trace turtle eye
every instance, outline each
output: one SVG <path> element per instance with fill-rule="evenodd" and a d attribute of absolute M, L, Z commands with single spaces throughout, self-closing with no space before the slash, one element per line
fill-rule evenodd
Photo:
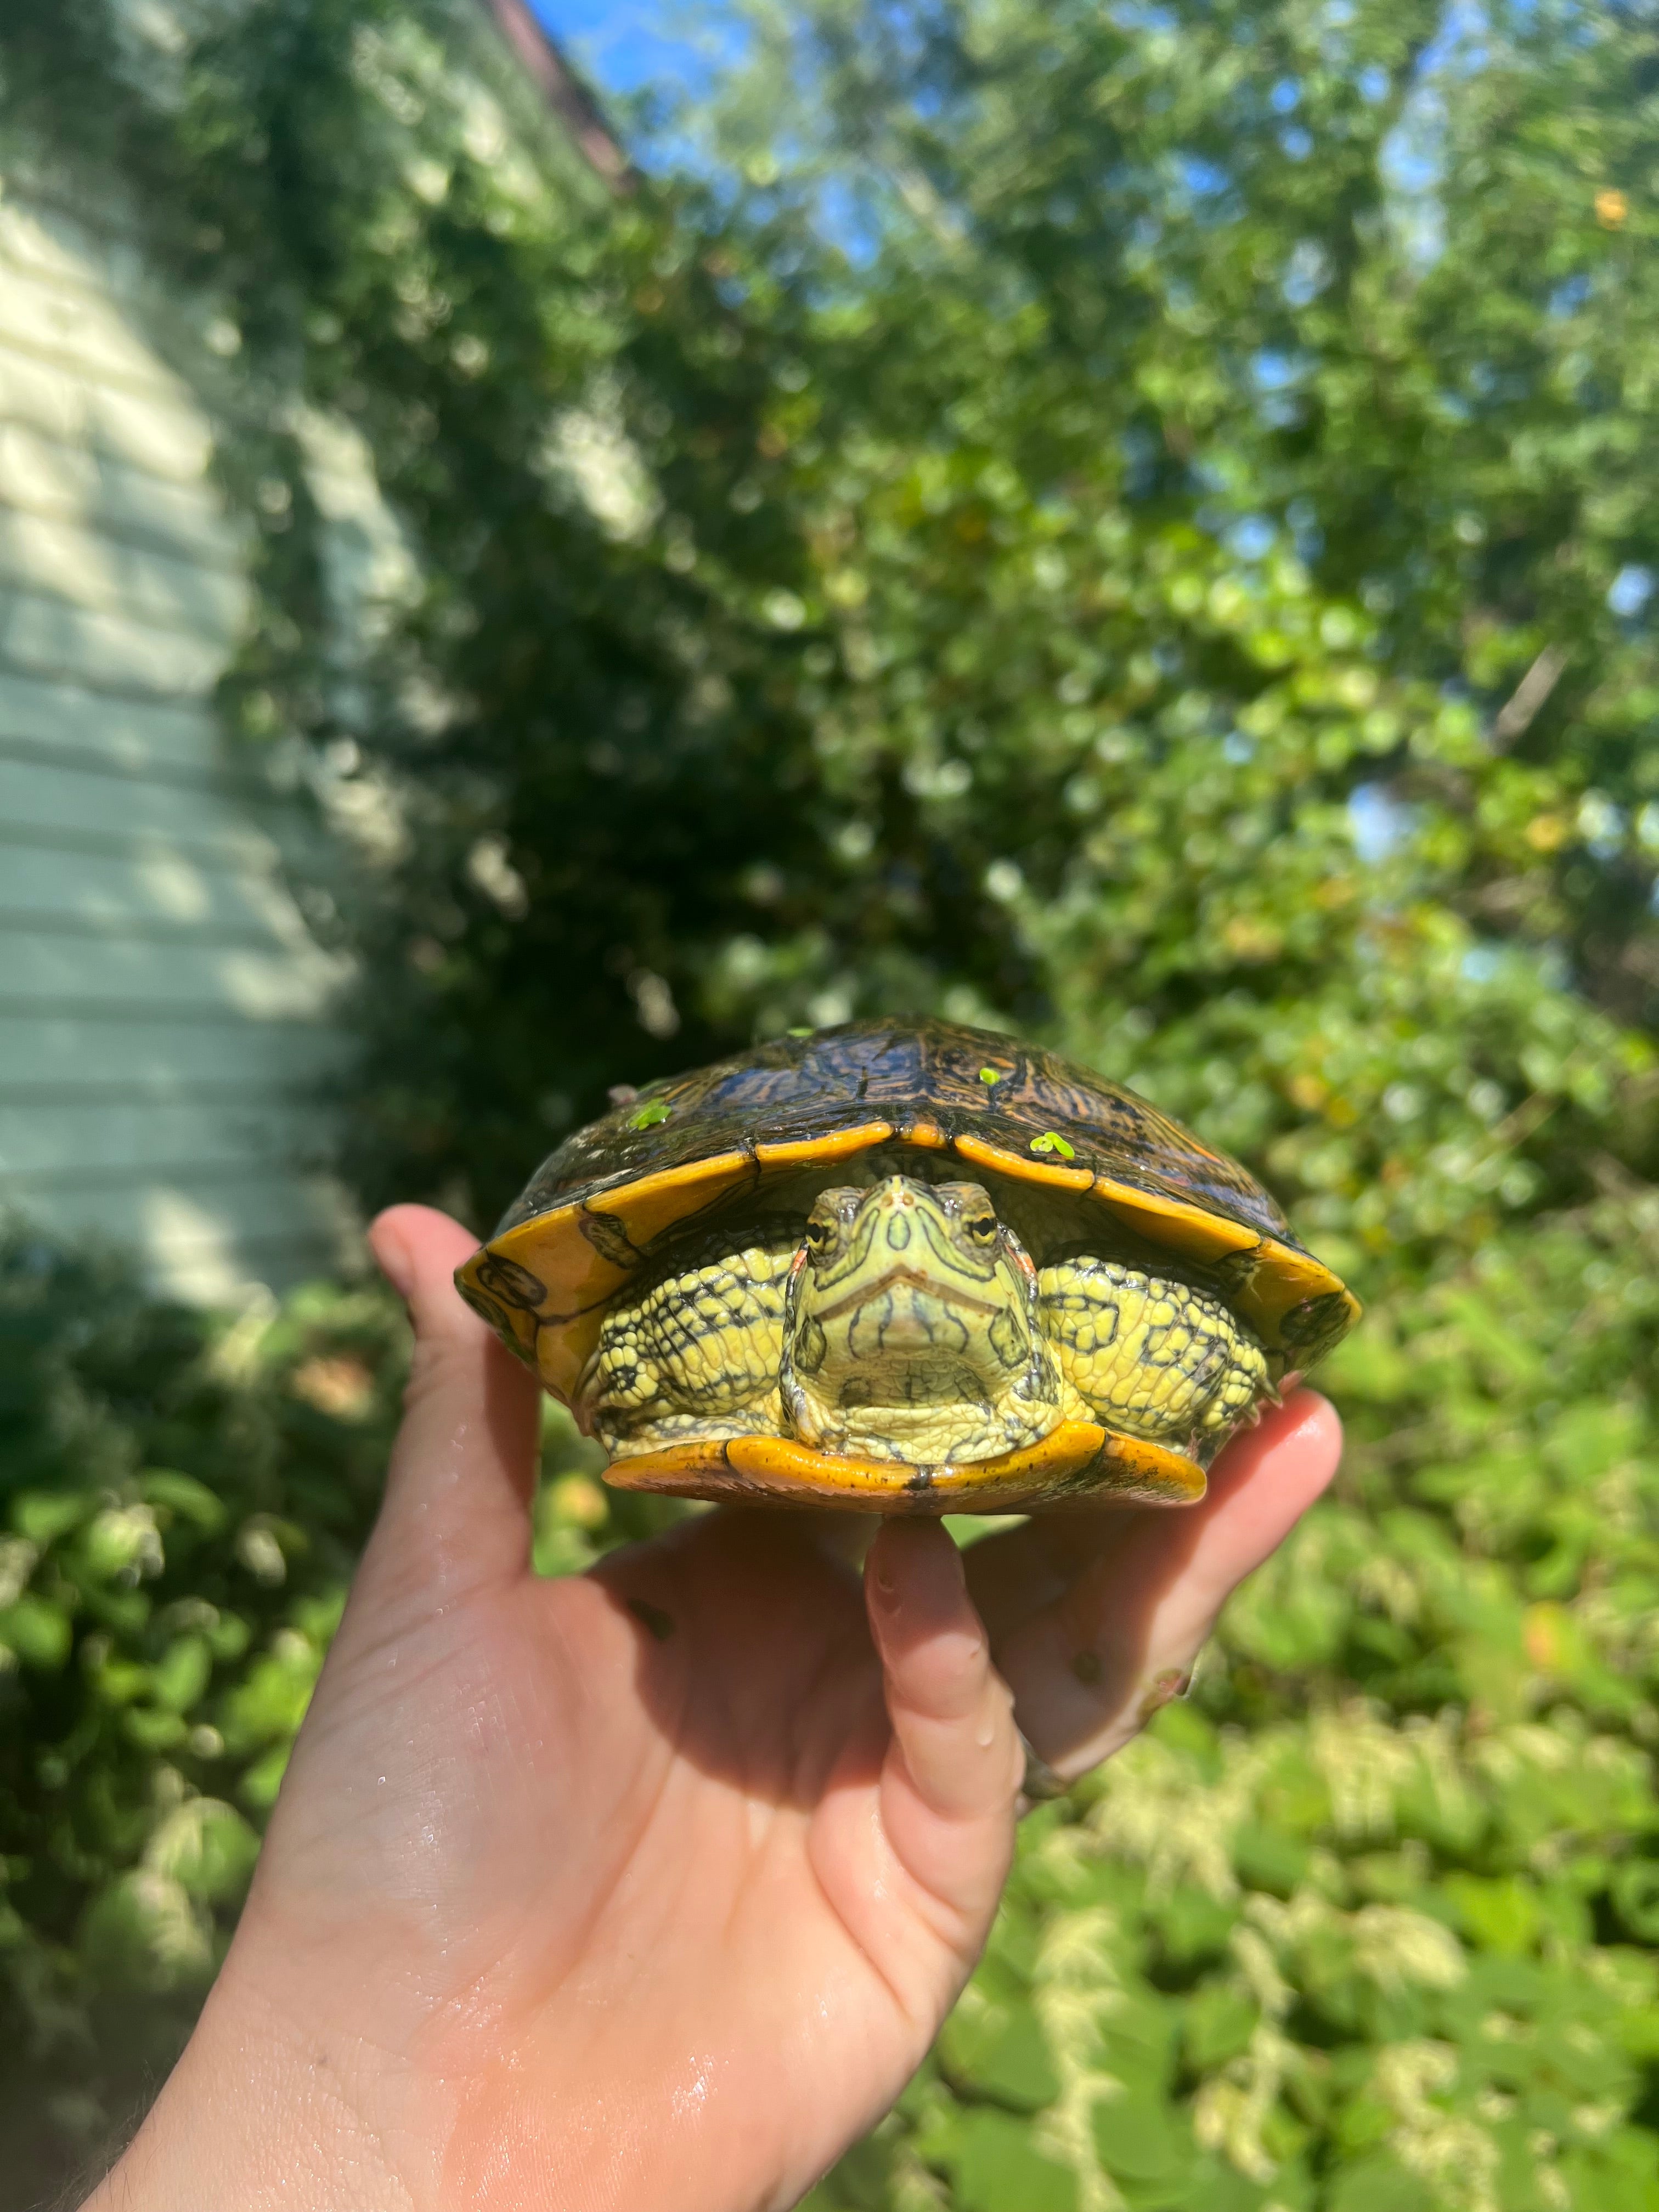
<path fill-rule="evenodd" d="M 816 1255 L 821 1256 L 830 1249 L 834 1242 L 834 1228 L 831 1224 L 815 1220 L 808 1222 L 805 1233 L 805 1241 L 808 1249 Z"/>
<path fill-rule="evenodd" d="M 971 1242 L 981 1247 L 988 1247 L 994 1243 L 997 1235 L 999 1224 L 994 1212 L 969 1218 L 963 1224 L 965 1233 Z"/>

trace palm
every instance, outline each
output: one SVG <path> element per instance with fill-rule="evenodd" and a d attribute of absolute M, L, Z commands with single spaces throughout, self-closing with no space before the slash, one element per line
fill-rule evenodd
<path fill-rule="evenodd" d="M 920 2060 L 981 1947 L 1007 1865 L 1022 1753 L 951 1545 L 933 1523 L 886 1528 L 872 1548 L 869 1607 L 839 1523 L 784 1514 L 710 1513 L 566 1583 L 538 1582 L 526 1564 L 526 1513 L 534 1389 L 463 1310 L 442 1310 L 453 1231 L 405 1213 L 434 1261 L 413 1301 L 424 1345 L 435 1300 L 448 1338 L 401 1442 L 384 1513 L 285 1786 L 233 1966 L 330 2001 L 338 2041 L 392 2054 L 434 2124 L 439 2201 L 520 2205 L 580 2203 L 717 2208 L 787 2207 L 890 2100 Z M 993 1536 L 970 1554 L 973 1589 L 1029 1733 L 1063 1771 L 1080 1771 L 1115 1747 L 1194 1650 L 1227 1586 L 1271 1544 L 1328 1470 L 1330 1437 L 1307 1407 L 1251 1439 L 1214 1504 L 1186 1515 L 1093 1513 Z M 1271 1447 L 1282 1462 L 1271 1498 L 1251 1475 Z"/>
<path fill-rule="evenodd" d="M 617 2084 L 636 2084 L 639 2105 L 622 2132 L 648 2129 L 652 2157 L 707 2166 L 709 2205 L 787 2204 L 885 2103 L 918 2062 L 975 1954 L 1004 1868 L 994 1856 L 953 1894 L 941 1894 L 897 1857 L 880 1808 L 890 1729 L 858 1576 L 788 1518 L 719 1512 L 616 1558 L 600 1575 L 562 1583 L 489 1581 L 391 1643 L 363 1611 L 343 1630 L 331 1679 L 298 1751 L 249 1918 L 278 1927 L 288 1972 L 336 1982 L 349 2013 L 356 1990 L 374 1990 L 373 2033 L 398 2040 L 442 2077 L 501 2078 L 452 2152 L 466 2168 L 513 2140 L 532 2161 L 585 2098 L 615 2136 Z M 338 1962 L 349 1954 L 364 1965 L 342 1984 Z"/>

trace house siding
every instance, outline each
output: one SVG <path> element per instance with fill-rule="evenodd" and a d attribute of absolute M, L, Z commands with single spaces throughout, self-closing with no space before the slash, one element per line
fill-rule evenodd
<path fill-rule="evenodd" d="M 210 318 L 155 288 L 131 240 L 92 216 L 10 195 L 0 200 L 0 1204 L 49 1235 L 94 1235 L 136 1249 L 155 1285 L 198 1300 L 231 1300 L 341 1264 L 356 1238 L 350 1210 L 326 1166 L 332 1132 L 320 1087 L 349 1064 L 337 1007 L 347 970 L 315 942 L 287 885 L 286 863 L 315 848 L 315 825 L 253 769 L 228 759 L 212 697 L 248 610 L 244 545 L 213 485 L 210 467 L 223 421 L 204 395 L 225 381 Z M 337 470 L 324 506 L 354 517 L 354 543 L 396 540 L 368 483 Z"/>

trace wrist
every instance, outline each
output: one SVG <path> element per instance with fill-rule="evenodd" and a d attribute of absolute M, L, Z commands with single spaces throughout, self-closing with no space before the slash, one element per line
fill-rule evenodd
<path fill-rule="evenodd" d="M 298 2021 L 273 2001 L 239 1936 L 187 2045 L 132 2143 L 85 2206 L 84 2212 L 175 2212 L 182 2205 L 211 2206 L 220 2212 L 417 2212 L 436 2202 L 441 2152 L 431 2148 L 442 2101 L 362 2039 Z"/>

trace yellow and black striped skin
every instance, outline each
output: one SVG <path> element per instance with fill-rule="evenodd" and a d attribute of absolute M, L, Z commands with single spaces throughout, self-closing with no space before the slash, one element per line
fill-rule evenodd
<path fill-rule="evenodd" d="M 1088 1415 L 1128 1435 L 1185 1449 L 1204 1466 L 1233 1429 L 1275 1386 L 1271 1365 L 1259 1342 L 1222 1299 L 1174 1276 L 1153 1273 L 1111 1258 L 1093 1255 L 1064 1260 L 1039 1272 L 1039 1308 L 1043 1330 L 1067 1382 Z"/>
<path fill-rule="evenodd" d="M 641 1436 L 651 1439 L 646 1449 L 688 1438 L 786 1434 L 780 1391 L 787 1285 L 799 1242 L 798 1232 L 787 1227 L 767 1239 L 747 1236 L 691 1241 L 659 1274 L 641 1276 L 613 1299 L 575 1395 L 590 1426 L 614 1456 L 638 1450 Z"/>
<path fill-rule="evenodd" d="M 1287 1368 L 1304 1369 L 1336 1343 L 1358 1316 L 1358 1303 L 1333 1273 L 1296 1241 L 1273 1200 L 1238 1164 L 1210 1149 L 1146 1102 L 1088 1070 L 1000 1034 L 924 1021 L 862 1023 L 773 1043 L 647 1091 L 561 1145 L 457 1280 L 464 1294 L 563 1401 L 579 1406 L 608 1315 L 676 1269 L 672 1255 L 814 1177 L 817 1186 L 900 1171 L 932 1183 L 968 1176 L 990 1187 L 1001 1211 L 1011 1195 L 1047 1207 L 1066 1249 L 1036 1255 L 1049 1270 L 1078 1255 L 1121 1265 L 1166 1291 L 1153 1293 L 1142 1341 L 1231 1335 L 1262 1356 L 1265 1395 Z M 730 1438 L 704 1434 L 614 1466 L 611 1479 L 704 1496 L 781 1495 L 890 1510 L 988 1510 L 1064 1502 L 1099 1491 L 1170 1498 L 1202 1494 L 1202 1466 L 1193 1455 L 1129 1432 L 1125 1410 L 1107 1392 L 1103 1419 L 1068 1420 L 1045 1442 L 981 1458 L 915 1468 L 820 1449 L 754 1423 Z M 1055 1283 L 1044 1325 L 1078 1358 L 1084 1334 L 1100 1332 L 1095 1293 Z"/>
<path fill-rule="evenodd" d="M 982 1462 L 1036 1446 L 1068 1419 L 1098 1424 L 1192 1458 L 1200 1468 L 1273 1382 L 1265 1353 L 1223 1301 L 1186 1283 L 1096 1255 L 1071 1255 L 1038 1272 L 977 1184 L 922 1185 L 900 1175 L 878 1184 L 821 1192 L 801 1237 L 781 1224 L 768 1240 L 738 1233 L 677 1248 L 661 1274 L 644 1274 L 612 1300 L 576 1397 L 585 1423 L 618 1462 L 690 1443 L 752 1436 L 793 1439 L 841 1459 L 919 1465 Z"/>

